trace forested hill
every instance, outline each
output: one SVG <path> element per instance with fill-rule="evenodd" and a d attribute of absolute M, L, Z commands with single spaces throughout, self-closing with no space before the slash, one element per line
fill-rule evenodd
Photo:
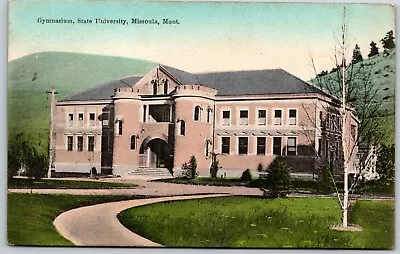
<path fill-rule="evenodd" d="M 385 117 L 381 119 L 382 125 L 381 127 L 388 132 L 388 137 L 384 142 L 389 144 L 394 143 L 395 125 L 395 86 L 396 76 L 395 72 L 396 68 L 396 56 L 395 49 L 391 49 L 384 53 L 383 52 L 364 60 L 358 62 L 349 67 L 348 76 L 350 76 L 352 71 L 358 75 L 353 74 L 354 80 L 351 81 L 351 84 L 363 84 L 363 79 L 367 79 L 371 84 L 372 90 L 377 92 L 374 100 L 382 105 Z M 328 73 L 322 72 L 316 77 L 309 81 L 310 82 L 322 88 L 326 91 L 327 84 L 336 84 L 335 89 L 330 89 L 332 94 L 339 95 L 340 88 L 338 81 L 337 70 L 334 69 Z M 353 94 L 354 99 L 361 99 L 358 94 Z"/>

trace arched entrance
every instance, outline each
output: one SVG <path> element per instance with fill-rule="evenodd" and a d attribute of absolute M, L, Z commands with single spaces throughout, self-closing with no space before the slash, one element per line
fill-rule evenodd
<path fill-rule="evenodd" d="M 140 164 L 141 167 L 154 168 L 170 168 L 172 164 L 172 150 L 170 146 L 167 142 L 160 138 L 153 138 L 155 139 L 147 140 L 143 141 L 139 151 L 141 157 Z"/>

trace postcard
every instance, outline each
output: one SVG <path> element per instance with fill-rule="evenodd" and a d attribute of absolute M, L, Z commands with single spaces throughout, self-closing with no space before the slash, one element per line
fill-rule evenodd
<path fill-rule="evenodd" d="M 8 203 L 7 230 L 9 246 L 52 246 L 185 248 L 338 249 L 394 249 L 394 170 L 396 35 L 394 4 L 247 2 L 145 1 L 9 0 L 7 93 L 8 99 Z"/>

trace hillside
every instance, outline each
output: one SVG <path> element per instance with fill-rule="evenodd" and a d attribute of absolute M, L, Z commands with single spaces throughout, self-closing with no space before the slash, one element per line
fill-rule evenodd
<path fill-rule="evenodd" d="M 144 74 L 153 68 L 157 64 L 145 60 L 106 56 L 58 52 L 44 52 L 26 56 L 12 61 L 8 63 L 8 127 L 9 133 L 24 132 L 28 134 L 32 134 L 34 138 L 45 146 L 47 143 L 49 119 L 49 102 L 46 91 L 53 87 L 58 91 L 57 98 L 59 99 L 80 91 L 82 91 L 108 81 L 115 80 L 125 76 Z"/>
<path fill-rule="evenodd" d="M 387 54 L 381 53 L 373 57 L 364 60 L 354 65 L 352 71 L 358 75 L 354 75 L 355 78 L 352 82 L 352 84 L 359 85 L 363 85 L 362 78 L 365 77 L 370 73 L 369 81 L 371 82 L 374 92 L 376 92 L 375 101 L 381 105 L 382 111 L 386 116 L 378 120 L 381 122 L 381 128 L 385 130 L 387 137 L 385 142 L 389 144 L 394 143 L 395 125 L 395 88 L 396 76 L 395 72 L 396 68 L 396 59 L 395 50 L 391 50 Z M 328 84 L 337 84 L 337 76 L 336 72 L 333 72 L 321 77 L 315 78 L 310 81 L 312 83 L 323 88 Z M 361 99 L 358 94 L 352 94 L 353 99 Z M 335 95 L 340 94 L 337 89 Z M 336 87 L 335 88 L 340 89 L 340 87 Z M 355 101 L 354 104 L 358 104 Z"/>

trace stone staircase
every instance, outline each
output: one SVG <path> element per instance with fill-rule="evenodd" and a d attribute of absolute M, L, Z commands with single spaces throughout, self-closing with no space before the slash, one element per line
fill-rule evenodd
<path fill-rule="evenodd" d="M 139 176 L 143 177 L 160 178 L 171 178 L 173 177 L 170 173 L 167 168 L 139 168 L 135 170 L 129 173 L 128 172 L 128 176 Z"/>

